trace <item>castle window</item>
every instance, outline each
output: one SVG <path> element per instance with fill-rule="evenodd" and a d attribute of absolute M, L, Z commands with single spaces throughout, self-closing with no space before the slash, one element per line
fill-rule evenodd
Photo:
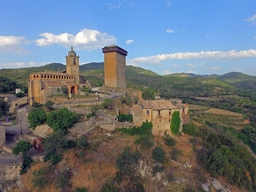
<path fill-rule="evenodd" d="M 159 109 L 158 111 L 158 116 L 162 115 L 161 114 L 161 111 Z"/>
<path fill-rule="evenodd" d="M 76 62 L 75 57 L 73 61 L 74 65 L 76 65 Z"/>
<path fill-rule="evenodd" d="M 148 110 L 146 110 L 146 114 L 149 115 L 150 113 L 150 111 Z"/>
<path fill-rule="evenodd" d="M 171 116 L 171 109 L 169 112 L 169 116 Z"/>
<path fill-rule="evenodd" d="M 34 77 L 35 78 L 36 78 L 35 74 Z"/>

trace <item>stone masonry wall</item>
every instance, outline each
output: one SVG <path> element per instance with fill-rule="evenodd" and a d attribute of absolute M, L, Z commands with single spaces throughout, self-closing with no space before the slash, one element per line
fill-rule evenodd
<path fill-rule="evenodd" d="M 0 126 L 0 151 L 5 143 L 6 139 L 6 137 L 5 130 L 3 126 Z"/>

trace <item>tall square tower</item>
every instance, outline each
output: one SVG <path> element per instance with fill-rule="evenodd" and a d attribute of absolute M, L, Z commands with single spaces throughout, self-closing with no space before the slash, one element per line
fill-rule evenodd
<path fill-rule="evenodd" d="M 108 87 L 122 88 L 126 88 L 126 61 L 127 51 L 121 48 L 116 45 L 110 45 L 112 46 L 107 46 L 101 49 L 104 54 L 104 85 Z"/>

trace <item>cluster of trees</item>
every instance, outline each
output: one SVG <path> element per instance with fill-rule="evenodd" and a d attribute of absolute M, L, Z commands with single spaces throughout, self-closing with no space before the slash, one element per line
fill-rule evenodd
<path fill-rule="evenodd" d="M 0 117 L 1 117 L 7 114 L 9 111 L 10 106 L 8 102 L 4 101 L 1 97 L 0 100 Z"/>
<path fill-rule="evenodd" d="M 200 131 L 200 137 L 202 138 L 203 144 L 201 149 L 197 150 L 198 160 L 205 168 L 208 171 L 214 176 L 222 176 L 226 178 L 230 183 L 239 187 L 248 189 L 250 191 L 256 191 L 256 161 L 247 149 L 239 142 L 229 134 L 221 132 L 217 133 L 204 126 Z"/>
<path fill-rule="evenodd" d="M 60 130 L 65 133 L 66 133 L 68 128 L 72 127 L 72 125 L 78 121 L 79 117 L 75 112 L 72 112 L 67 109 L 68 108 L 63 108 L 53 111 L 52 111 L 47 114 L 43 108 L 34 108 L 31 113 L 29 113 L 28 117 L 28 121 L 30 125 L 30 128 L 35 129 L 36 126 L 44 124 L 46 122 L 55 132 L 59 130 Z"/>

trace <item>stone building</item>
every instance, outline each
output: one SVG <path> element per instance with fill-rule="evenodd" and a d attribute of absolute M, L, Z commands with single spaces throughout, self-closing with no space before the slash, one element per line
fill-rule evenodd
<path fill-rule="evenodd" d="M 167 134 L 172 135 L 170 127 L 172 119 L 172 115 L 175 111 L 179 111 L 181 122 L 180 127 L 180 131 L 182 131 L 183 124 L 189 123 L 188 105 L 186 104 L 181 104 L 175 105 L 170 102 L 171 101 L 165 100 L 145 100 L 143 101 L 142 101 L 137 105 L 131 108 L 131 113 L 133 114 L 133 118 L 135 126 L 141 126 L 143 121 L 144 122 L 152 122 L 153 127 L 152 130 L 152 134 L 155 135 L 162 135 Z"/>
<path fill-rule="evenodd" d="M 106 87 L 121 88 L 126 88 L 126 61 L 127 51 L 115 45 L 110 45 L 112 46 L 106 46 L 101 50 L 104 54 L 104 84 Z"/>
<path fill-rule="evenodd" d="M 74 51 L 72 46 L 71 45 L 71 49 L 66 57 L 66 71 L 62 72 L 63 73 L 51 72 L 41 72 L 30 74 L 30 80 L 28 83 L 28 101 L 30 106 L 34 103 L 32 102 L 37 102 L 43 104 L 45 103 L 47 97 L 54 94 L 58 94 L 61 90 L 61 87 L 67 87 L 69 95 L 74 94 L 78 94 L 79 92 L 80 86 L 81 88 L 83 83 L 84 84 L 87 82 L 80 76 L 79 75 L 79 56 L 77 56 L 75 51 Z"/>

